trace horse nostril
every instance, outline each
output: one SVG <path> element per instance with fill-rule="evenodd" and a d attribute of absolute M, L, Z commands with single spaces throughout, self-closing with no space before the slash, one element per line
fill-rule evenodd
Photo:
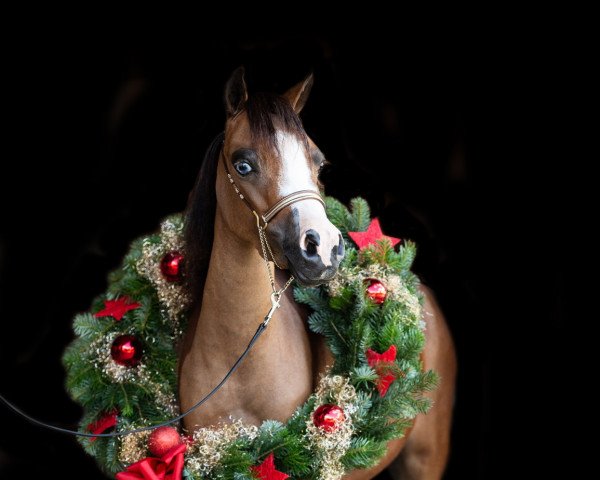
<path fill-rule="evenodd" d="M 337 250 L 337 255 L 340 259 L 344 256 L 345 252 L 345 246 L 343 238 L 340 233 L 339 238 L 339 242 Z"/>
<path fill-rule="evenodd" d="M 306 251 L 308 256 L 313 256 L 317 255 L 317 248 L 320 244 L 320 237 L 318 233 L 311 229 L 306 231 L 305 238 L 305 243 Z"/>

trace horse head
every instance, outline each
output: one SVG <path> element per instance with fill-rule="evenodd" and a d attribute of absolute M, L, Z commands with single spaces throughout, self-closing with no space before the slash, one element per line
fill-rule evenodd
<path fill-rule="evenodd" d="M 340 232 L 328 219 L 322 202 L 318 196 L 321 186 L 317 177 L 325 161 L 324 155 L 306 133 L 298 116 L 306 102 L 312 83 L 312 75 L 293 87 L 282 96 L 262 93 L 248 95 L 241 67 L 233 73 L 226 86 L 225 97 L 227 116 L 221 159 L 225 168 L 217 174 L 217 203 L 223 217 L 232 231 L 243 240 L 254 243 L 260 248 L 259 238 L 256 233 L 256 220 L 243 205 L 240 198 L 253 210 L 262 213 L 297 192 L 308 192 L 309 197 L 297 200 L 277 211 L 265 231 L 275 262 L 281 268 L 289 270 L 302 285 L 316 285 L 329 281 L 336 273 L 340 262 L 344 255 L 344 243 Z M 229 182 L 235 186 L 235 192 L 231 187 L 222 185 Z"/>

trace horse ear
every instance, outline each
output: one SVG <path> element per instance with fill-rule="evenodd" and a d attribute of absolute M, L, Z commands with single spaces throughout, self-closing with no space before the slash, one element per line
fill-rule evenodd
<path fill-rule="evenodd" d="M 238 113 L 243 107 L 248 98 L 247 87 L 244 78 L 244 67 L 240 66 L 232 73 L 225 87 L 225 103 L 227 116 L 231 117 Z"/>
<path fill-rule="evenodd" d="M 311 89 L 313 84 L 314 78 L 311 72 L 305 79 L 289 89 L 284 95 L 285 98 L 287 98 L 296 113 L 299 114 L 303 108 L 308 98 Z"/>

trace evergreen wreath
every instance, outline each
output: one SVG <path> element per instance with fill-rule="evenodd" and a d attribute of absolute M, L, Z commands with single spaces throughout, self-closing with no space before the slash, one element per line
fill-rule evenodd
<path fill-rule="evenodd" d="M 267 419 L 258 428 L 234 419 L 213 428 L 201 428 L 190 437 L 178 432 L 174 448 L 165 453 L 152 448 L 153 431 L 108 438 L 80 438 L 80 443 L 108 474 L 128 470 L 117 478 L 146 478 L 135 473 L 142 463 L 167 473 L 165 478 L 251 479 L 318 478 L 334 480 L 353 469 L 375 466 L 385 453 L 387 441 L 403 436 L 417 414 L 427 412 L 430 403 L 422 393 L 435 387 L 436 374 L 423 371 L 420 357 L 425 341 L 418 280 L 410 270 L 416 252 L 414 244 L 406 240 L 396 249 L 375 223 L 379 236 L 355 247 L 356 232 L 370 232 L 376 220 L 371 220 L 367 202 L 359 198 L 351 200 L 351 211 L 334 198 L 326 198 L 327 215 L 343 234 L 347 252 L 336 277 L 330 284 L 312 288 L 295 286 L 295 300 L 312 308 L 308 321 L 311 331 L 324 336 L 336 362 L 322 377 L 316 390 L 285 424 Z M 174 215 L 163 222 L 159 233 L 134 241 L 120 268 L 110 274 L 107 292 L 93 301 L 90 313 L 81 313 L 74 318 L 75 339 L 65 352 L 63 361 L 68 373 L 67 388 L 73 399 L 85 407 L 79 430 L 87 432 L 124 431 L 165 421 L 179 413 L 177 400 L 176 345 L 184 332 L 189 302 L 180 269 L 185 256 L 182 215 Z"/>

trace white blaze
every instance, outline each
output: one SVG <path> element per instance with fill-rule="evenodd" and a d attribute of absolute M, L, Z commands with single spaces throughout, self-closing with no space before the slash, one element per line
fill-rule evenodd
<path fill-rule="evenodd" d="M 312 190 L 318 193 L 318 188 L 312 178 L 311 171 L 302 143 L 292 134 L 277 131 L 277 139 L 282 165 L 278 190 L 279 198 L 301 190 Z M 325 211 L 321 203 L 315 200 L 308 199 L 297 202 L 292 207 L 297 209 L 300 232 L 300 248 L 305 249 L 304 240 L 304 233 L 309 229 L 313 229 L 319 233 L 321 240 L 321 246 L 317 250 L 325 267 L 331 265 L 331 245 L 337 245 L 339 233 L 326 217 Z"/>
<path fill-rule="evenodd" d="M 278 194 L 282 197 L 301 190 L 318 190 L 311 177 L 311 173 L 305 153 L 302 145 L 294 135 L 278 131 L 277 134 L 277 141 L 282 163 L 281 178 L 279 182 L 279 189 Z"/>

